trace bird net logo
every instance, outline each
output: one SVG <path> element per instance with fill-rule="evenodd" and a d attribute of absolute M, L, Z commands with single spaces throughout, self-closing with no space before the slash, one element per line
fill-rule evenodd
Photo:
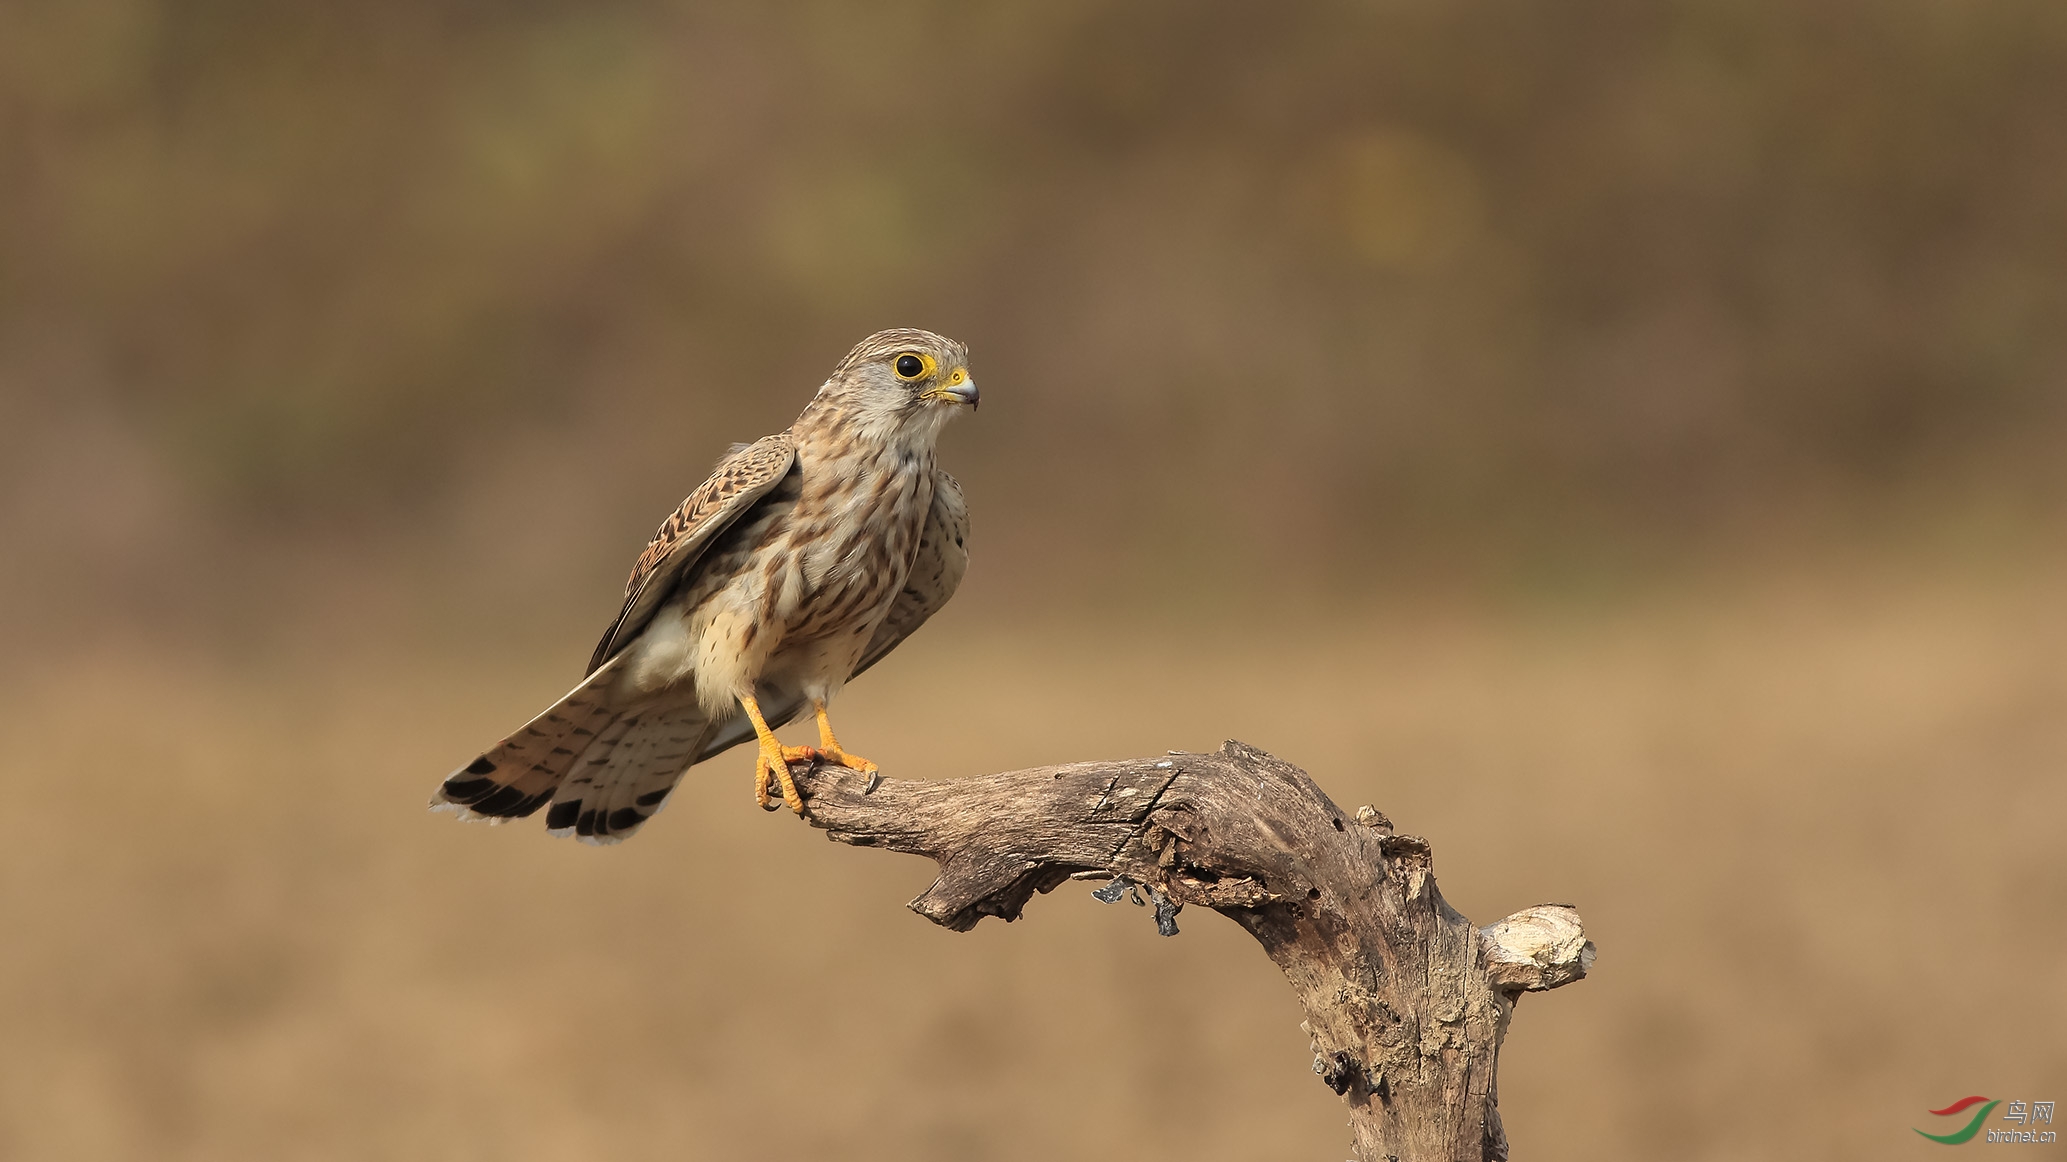
<path fill-rule="evenodd" d="M 1968 1096 L 1943 1108 L 1929 1111 L 1935 1117 L 1954 1118 L 1964 1116 L 1970 1108 L 1974 1111 L 1964 1125 L 1948 1133 L 1938 1134 L 1916 1129 L 1916 1133 L 1932 1141 L 1948 1145 L 1961 1145 L 1973 1140 L 1985 1130 L 1985 1141 L 1992 1143 L 2057 1143 L 2057 1130 L 2035 1128 L 2052 1125 L 2056 1103 L 2049 1101 L 2002 1100 L 1981 1096 Z M 1986 1124 L 1999 1107 L 2006 1107 L 1999 1122 L 2013 1123 L 2014 1128 Z"/>

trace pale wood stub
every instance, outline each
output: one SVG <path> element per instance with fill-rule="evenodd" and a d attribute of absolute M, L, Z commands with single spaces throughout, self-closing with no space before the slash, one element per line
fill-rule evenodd
<path fill-rule="evenodd" d="M 938 782 L 873 778 L 840 768 L 793 768 L 809 822 L 840 842 L 928 856 L 939 864 L 939 878 L 909 906 L 937 924 L 964 931 L 986 916 L 1015 920 L 1032 897 L 1075 878 L 1107 881 L 1100 899 L 1144 893 L 1166 935 L 1185 905 L 1212 908 L 1248 930 L 1285 974 L 1305 1010 L 1314 1070 L 1347 1104 L 1360 1162 L 1478 1162 L 1508 1157 L 1494 1086 L 1498 1050 L 1520 993 L 1558 988 L 1586 976 L 1596 954 L 1573 907 L 1555 903 L 1525 909 L 1480 930 L 1446 904 L 1436 886 L 1428 843 L 1402 834 L 1374 807 L 1345 814 L 1300 768 L 1232 740 L 1215 752 L 1037 768 Z"/>

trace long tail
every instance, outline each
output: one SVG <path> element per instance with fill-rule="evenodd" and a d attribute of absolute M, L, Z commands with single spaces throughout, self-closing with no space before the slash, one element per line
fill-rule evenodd
<path fill-rule="evenodd" d="M 430 800 L 431 809 L 455 812 L 463 819 L 499 822 L 529 816 L 550 801 L 575 761 L 619 718 L 618 712 L 605 704 L 602 689 L 616 668 L 606 665 L 525 726 L 447 777 Z"/>
<path fill-rule="evenodd" d="M 547 823 L 549 834 L 574 836 L 588 843 L 614 843 L 628 837 L 660 809 L 684 772 L 705 750 L 715 727 L 694 703 L 682 706 L 617 708 L 606 704 L 604 691 L 615 666 L 605 666 L 528 724 L 445 779 L 431 799 L 431 809 L 455 812 L 463 819 L 500 823 L 531 815 L 550 802 Z"/>
<path fill-rule="evenodd" d="M 627 838 L 662 808 L 681 776 L 695 760 L 712 728 L 703 712 L 694 704 L 636 711 L 619 718 L 589 744 L 555 793 L 547 819 L 548 832 L 602 845 Z"/>

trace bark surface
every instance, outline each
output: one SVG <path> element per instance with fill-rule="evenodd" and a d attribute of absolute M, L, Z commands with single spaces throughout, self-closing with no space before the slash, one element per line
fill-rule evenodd
<path fill-rule="evenodd" d="M 1305 1011 L 1315 1073 L 1346 1102 L 1360 1162 L 1507 1159 L 1495 1085 L 1498 1050 L 1521 992 L 1554 989 L 1586 975 L 1595 953 L 1570 905 L 1540 904 L 1480 929 L 1447 905 L 1437 888 L 1426 841 L 1396 832 L 1383 814 L 1368 806 L 1345 814 L 1303 771 L 1261 751 L 1230 740 L 1218 752 L 1037 768 L 942 782 L 879 779 L 840 768 L 793 767 L 809 822 L 839 842 L 927 856 L 939 863 L 939 878 L 909 906 L 930 920 L 960 932 L 988 916 L 1016 919 L 1032 896 L 1075 878 L 1103 881 L 1101 900 L 1141 895 L 1165 936 L 1177 933 L 1176 916 L 1187 905 L 1212 908 L 1249 930 L 1290 981 Z"/>

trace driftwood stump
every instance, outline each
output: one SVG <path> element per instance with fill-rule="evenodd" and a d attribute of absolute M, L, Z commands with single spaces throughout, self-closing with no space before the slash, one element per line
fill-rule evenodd
<path fill-rule="evenodd" d="M 1445 903 L 1436 886 L 1426 841 L 1394 833 L 1388 819 L 1369 806 L 1347 817 L 1302 770 L 1232 740 L 1215 753 L 1038 768 L 944 782 L 879 779 L 839 768 L 793 767 L 809 822 L 842 843 L 926 855 L 940 863 L 939 877 L 909 907 L 958 932 L 989 916 L 1015 920 L 1031 897 L 1073 879 L 1105 880 L 1101 900 L 1146 891 L 1161 932 L 1175 935 L 1177 913 L 1187 903 L 1212 908 L 1247 929 L 1288 977 L 1306 1012 L 1315 1073 L 1349 1105 L 1356 1154 L 1364 1162 L 1506 1159 L 1507 1143 L 1497 1111 L 1495 1078 L 1498 1050 L 1520 993 L 1556 988 L 1585 976 L 1595 955 L 1573 907 L 1540 904 L 1480 930 Z"/>

